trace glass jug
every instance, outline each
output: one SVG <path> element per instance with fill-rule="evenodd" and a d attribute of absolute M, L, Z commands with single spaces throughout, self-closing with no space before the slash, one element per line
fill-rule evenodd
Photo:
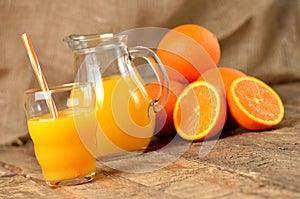
<path fill-rule="evenodd" d="M 75 81 L 82 82 L 82 81 L 93 82 L 95 87 L 97 100 L 96 107 L 96 116 L 99 128 L 96 136 L 97 148 L 95 156 L 100 160 L 111 159 L 115 159 L 115 157 L 127 157 L 127 155 L 135 155 L 144 151 L 148 146 L 151 140 L 154 130 L 155 124 L 155 114 L 162 109 L 167 99 L 169 83 L 167 74 L 161 62 L 155 53 L 151 50 L 145 47 L 140 46 L 129 48 L 127 46 L 127 35 L 122 35 L 105 34 L 101 35 L 70 35 L 64 39 L 72 50 L 74 57 L 76 76 Z M 132 61 L 137 58 L 141 58 L 145 60 L 152 70 L 159 88 L 159 93 L 156 100 L 151 98 L 146 89 L 144 81 Z M 87 147 L 90 143 L 84 143 Z M 167 88 L 166 92 L 162 91 Z M 166 95 L 162 96 L 164 92 Z"/>

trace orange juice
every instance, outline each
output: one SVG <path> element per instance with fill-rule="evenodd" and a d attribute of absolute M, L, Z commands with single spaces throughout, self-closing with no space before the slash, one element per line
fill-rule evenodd
<path fill-rule="evenodd" d="M 128 76 L 115 76 L 102 79 L 102 85 L 98 89 L 102 90 L 97 97 L 96 113 L 101 133 L 97 133 L 97 152 L 99 156 L 103 156 L 108 155 L 134 151 L 143 150 L 147 147 L 151 140 L 154 129 L 155 118 L 153 110 L 150 105 L 151 101 L 144 87 L 138 84 L 136 80 L 140 81 L 136 75 L 132 75 Z"/>
<path fill-rule="evenodd" d="M 86 111 L 81 113 L 71 110 L 59 111 L 59 117 L 56 119 L 52 119 L 50 115 L 46 115 L 28 120 L 28 127 L 30 135 L 34 143 L 34 148 L 37 159 L 42 169 L 45 180 L 49 183 L 54 185 L 58 182 L 65 180 L 83 177 L 89 175 L 94 175 L 96 168 L 96 163 L 95 159 L 89 151 L 84 146 L 77 132 L 78 128 L 76 122 L 88 128 L 84 128 L 85 132 L 82 132 L 83 128 L 80 129 L 82 135 L 86 134 L 89 137 L 93 137 L 88 134 L 95 134 L 95 129 L 90 123 L 95 115 L 94 111 Z"/>

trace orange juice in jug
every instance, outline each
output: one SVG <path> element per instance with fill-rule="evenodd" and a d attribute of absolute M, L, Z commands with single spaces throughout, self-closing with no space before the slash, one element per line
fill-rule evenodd
<path fill-rule="evenodd" d="M 103 95 L 98 96 L 96 108 L 96 114 L 101 133 L 97 133 L 97 138 L 98 155 L 103 156 L 125 152 L 144 150 L 149 145 L 154 130 L 155 120 L 154 112 L 151 106 L 151 101 L 144 87 L 137 84 L 135 78 L 139 78 L 135 75 L 131 75 L 127 76 L 115 76 L 104 78 L 102 82 Z"/>

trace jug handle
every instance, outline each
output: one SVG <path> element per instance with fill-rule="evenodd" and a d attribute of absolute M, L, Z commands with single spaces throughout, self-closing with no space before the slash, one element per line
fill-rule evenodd
<path fill-rule="evenodd" d="M 136 58 L 143 58 L 150 66 L 155 75 L 155 77 L 160 86 L 159 93 L 157 99 L 152 99 L 152 106 L 155 113 L 156 113 L 162 110 L 167 101 L 169 94 L 169 79 L 166 71 L 162 63 L 156 53 L 150 49 L 146 47 L 141 46 L 137 46 L 135 47 L 131 47 L 128 49 L 130 58 L 132 60 Z M 162 95 L 165 94 L 164 96 Z"/>

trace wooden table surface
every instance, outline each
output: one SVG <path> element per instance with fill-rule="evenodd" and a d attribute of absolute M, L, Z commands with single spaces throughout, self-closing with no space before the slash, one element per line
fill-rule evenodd
<path fill-rule="evenodd" d="M 105 163 L 98 161 L 97 166 L 97 173 L 94 181 L 80 185 L 55 188 L 48 187 L 43 180 L 40 168 L 34 155 L 32 142 L 19 140 L 10 145 L 0 146 L 0 198 L 108 198 L 300 198 L 300 104 L 300 82 L 274 86 L 281 96 L 285 105 L 285 119 L 281 124 L 272 130 L 260 132 L 249 132 L 241 128 L 224 130 L 220 139 L 203 142 L 188 143 L 180 139 L 159 140 L 152 143 L 150 151 L 143 155 Z M 205 146 L 214 146 L 208 155 L 203 155 Z"/>

